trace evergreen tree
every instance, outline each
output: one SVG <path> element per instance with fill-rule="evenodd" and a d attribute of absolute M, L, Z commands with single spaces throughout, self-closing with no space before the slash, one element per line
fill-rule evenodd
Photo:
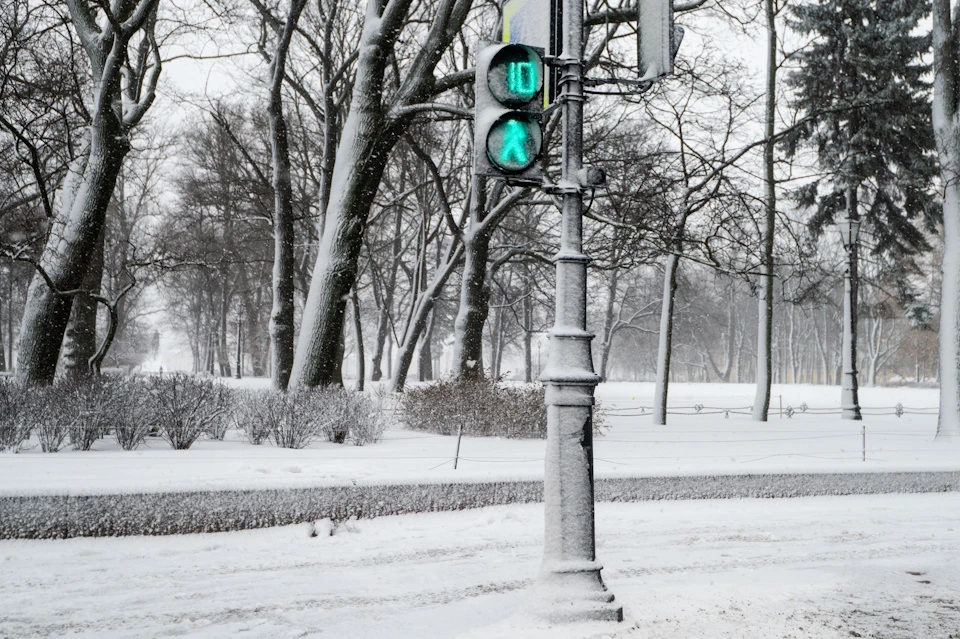
<path fill-rule="evenodd" d="M 940 212 L 935 202 L 933 181 L 936 174 L 933 131 L 930 119 L 930 66 L 922 59 L 931 49 L 930 35 L 917 33 L 917 25 L 929 12 L 928 0 L 817 0 L 792 8 L 790 27 L 813 41 L 796 55 L 799 65 L 786 80 L 795 93 L 795 104 L 810 120 L 785 140 L 788 156 L 803 150 L 814 150 L 823 177 L 806 184 L 796 192 L 801 206 L 816 209 L 808 225 L 815 237 L 838 218 L 863 219 L 865 229 L 870 232 L 873 254 L 900 273 L 901 290 L 908 298 L 906 276 L 914 267 L 914 256 L 931 248 L 921 228 L 933 229 Z"/>

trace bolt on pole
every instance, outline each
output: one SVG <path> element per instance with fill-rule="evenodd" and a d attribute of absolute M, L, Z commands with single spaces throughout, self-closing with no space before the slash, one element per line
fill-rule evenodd
<path fill-rule="evenodd" d="M 551 331 L 548 363 L 540 378 L 546 387 L 547 427 L 544 486 L 545 514 L 544 560 L 535 591 L 534 613 L 553 622 L 596 620 L 622 621 L 622 608 L 607 589 L 600 574 L 602 567 L 596 560 L 594 519 L 593 422 L 594 389 L 600 380 L 593 368 L 591 349 L 592 334 L 586 331 L 586 295 L 588 258 L 583 252 L 582 229 L 583 187 L 577 177 L 583 162 L 583 3 L 579 0 L 563 0 L 562 53 L 557 62 L 561 69 L 560 87 L 563 145 L 562 170 L 558 192 L 562 194 L 561 248 L 554 258 L 556 265 L 556 291 L 555 324 Z"/>

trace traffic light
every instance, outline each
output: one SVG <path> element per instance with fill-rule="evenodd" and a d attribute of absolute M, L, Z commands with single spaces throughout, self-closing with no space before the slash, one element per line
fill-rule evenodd
<path fill-rule="evenodd" d="M 542 123 L 544 71 L 541 49 L 519 44 L 499 44 L 485 47 L 479 52 L 476 75 L 475 159 L 474 174 L 503 179 L 510 184 L 539 185 L 543 181 L 539 163 L 543 144 Z"/>
<path fill-rule="evenodd" d="M 641 80 L 654 81 L 673 74 L 675 57 L 683 36 L 683 29 L 674 25 L 674 0 L 638 0 L 638 68 Z"/>

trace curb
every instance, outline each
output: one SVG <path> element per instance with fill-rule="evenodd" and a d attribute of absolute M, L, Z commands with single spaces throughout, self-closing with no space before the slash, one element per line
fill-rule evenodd
<path fill-rule="evenodd" d="M 367 485 L 285 489 L 101 495 L 0 497 L 0 539 L 59 539 L 94 536 L 163 535 L 244 530 L 329 519 L 366 518 L 391 515 L 445 511 L 542 501 L 543 481 L 480 481 L 476 482 L 397 485 Z M 781 474 L 606 478 L 596 480 L 595 497 L 600 502 L 749 498 L 786 498 L 810 496 L 945 492 L 960 491 L 960 471 L 934 472 Z"/>

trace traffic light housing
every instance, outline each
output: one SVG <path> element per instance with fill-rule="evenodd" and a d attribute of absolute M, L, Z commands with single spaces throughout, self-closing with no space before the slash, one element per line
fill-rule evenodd
<path fill-rule="evenodd" d="M 675 58 L 683 36 L 683 29 L 674 24 L 674 0 L 639 0 L 637 4 L 638 12 L 637 34 L 638 38 L 638 69 L 641 80 L 655 81 L 667 76 L 673 75 Z"/>
<path fill-rule="evenodd" d="M 544 76 L 543 49 L 513 43 L 486 46 L 479 51 L 476 72 L 474 174 L 503 179 L 510 184 L 527 185 L 540 185 L 542 181 L 540 162 L 543 144 L 542 121 Z"/>

